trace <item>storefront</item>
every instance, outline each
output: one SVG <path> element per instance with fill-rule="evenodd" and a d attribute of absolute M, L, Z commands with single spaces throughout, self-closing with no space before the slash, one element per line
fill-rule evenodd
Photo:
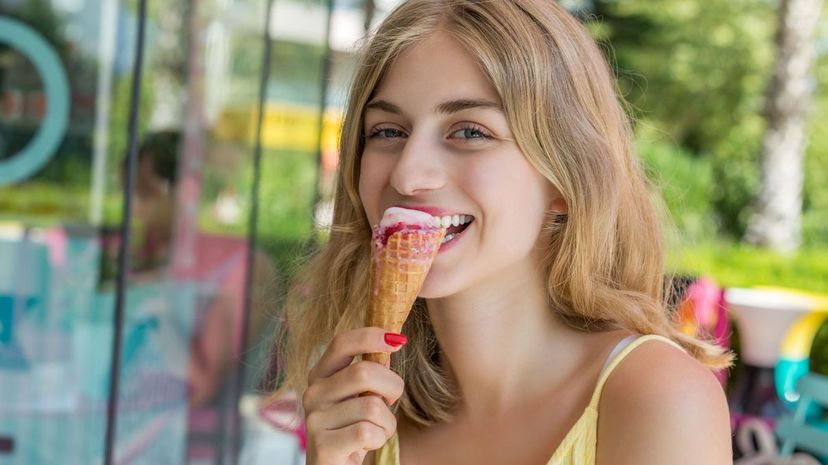
<path fill-rule="evenodd" d="M 262 439 L 263 421 L 254 400 L 276 374 L 268 362 L 276 310 L 296 256 L 309 250 L 330 214 L 327 202 L 336 161 L 336 139 L 355 41 L 363 34 L 366 14 L 363 1 L 334 2 L 286 0 L 204 0 L 144 2 L 137 0 L 0 0 L 0 464 L 170 464 L 259 463 L 255 457 L 268 449 L 270 463 L 291 463 L 280 456 L 302 458 L 297 436 L 287 432 Z M 377 20 L 390 5 L 377 4 L 373 14 Z"/>

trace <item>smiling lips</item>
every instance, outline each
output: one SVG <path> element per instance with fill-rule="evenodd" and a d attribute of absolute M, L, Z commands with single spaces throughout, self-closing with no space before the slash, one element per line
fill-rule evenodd
<path fill-rule="evenodd" d="M 395 233 L 401 231 L 427 230 L 441 227 L 447 230 L 443 243 L 447 243 L 464 231 L 474 220 L 474 216 L 464 214 L 438 215 L 444 211 L 429 207 L 416 207 L 412 208 L 392 207 L 386 210 L 381 221 L 374 231 L 374 239 L 380 247 L 387 243 L 389 237 Z"/>

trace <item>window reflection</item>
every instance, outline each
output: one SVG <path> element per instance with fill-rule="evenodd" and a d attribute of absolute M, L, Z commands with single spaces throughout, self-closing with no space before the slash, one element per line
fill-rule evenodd
<path fill-rule="evenodd" d="M 26 179 L 0 187 L 0 463 L 85 464 L 101 462 L 112 351 L 117 255 L 121 241 L 128 117 L 132 109 L 139 112 L 139 137 L 130 235 L 116 456 L 123 463 L 218 463 L 242 453 L 249 464 L 265 449 L 271 462 L 292 463 L 302 452 L 296 435 L 277 430 L 259 417 L 254 405 L 263 374 L 279 377 L 266 366 L 280 298 L 298 255 L 307 253 L 329 222 L 337 139 L 355 41 L 362 35 L 365 21 L 363 0 L 339 1 L 330 13 L 327 1 L 276 0 L 266 32 L 266 0 L 159 1 L 149 3 L 140 105 L 133 109 L 130 101 L 138 10 L 136 0 L 0 0 L 0 14 L 32 27 L 57 52 L 71 87 L 68 129 L 47 164 Z M 12 47 L 0 43 L 0 162 L 27 144 L 41 126 L 51 104 L 31 63 Z M 372 20 L 377 21 L 391 5 L 377 1 Z M 324 42 L 327 15 L 331 14 L 330 52 Z M 270 42 L 269 67 L 264 70 L 264 34 Z M 251 188 L 255 168 L 262 181 L 257 196 Z M 250 231 L 251 211 L 259 209 L 256 231 Z M 259 110 L 263 113 L 261 139 L 256 140 Z M 253 166 L 256 147 L 261 147 L 261 165 Z M 234 416 L 241 410 L 245 415 L 235 432 Z M 260 108 L 259 93 L 264 75 L 264 105 Z M 325 56 L 330 59 L 329 76 L 323 76 Z M 235 392 L 243 371 L 244 393 Z M 245 317 L 249 331 L 241 334 Z M 244 433 L 239 443 L 232 435 Z"/>

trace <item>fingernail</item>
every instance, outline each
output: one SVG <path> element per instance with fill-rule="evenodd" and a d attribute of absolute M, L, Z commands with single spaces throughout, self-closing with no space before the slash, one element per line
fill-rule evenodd
<path fill-rule="evenodd" d="M 407 343 L 408 339 L 407 337 L 401 334 L 389 332 L 385 334 L 384 339 L 386 343 L 390 346 L 394 347 L 398 347 L 403 345 Z"/>

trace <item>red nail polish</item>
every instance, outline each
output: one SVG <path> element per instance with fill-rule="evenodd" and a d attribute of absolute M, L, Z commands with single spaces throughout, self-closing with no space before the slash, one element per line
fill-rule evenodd
<path fill-rule="evenodd" d="M 390 332 L 385 334 L 384 339 L 387 344 L 393 347 L 398 347 L 403 345 L 407 343 L 408 339 L 407 337 L 401 334 L 393 333 Z"/>

